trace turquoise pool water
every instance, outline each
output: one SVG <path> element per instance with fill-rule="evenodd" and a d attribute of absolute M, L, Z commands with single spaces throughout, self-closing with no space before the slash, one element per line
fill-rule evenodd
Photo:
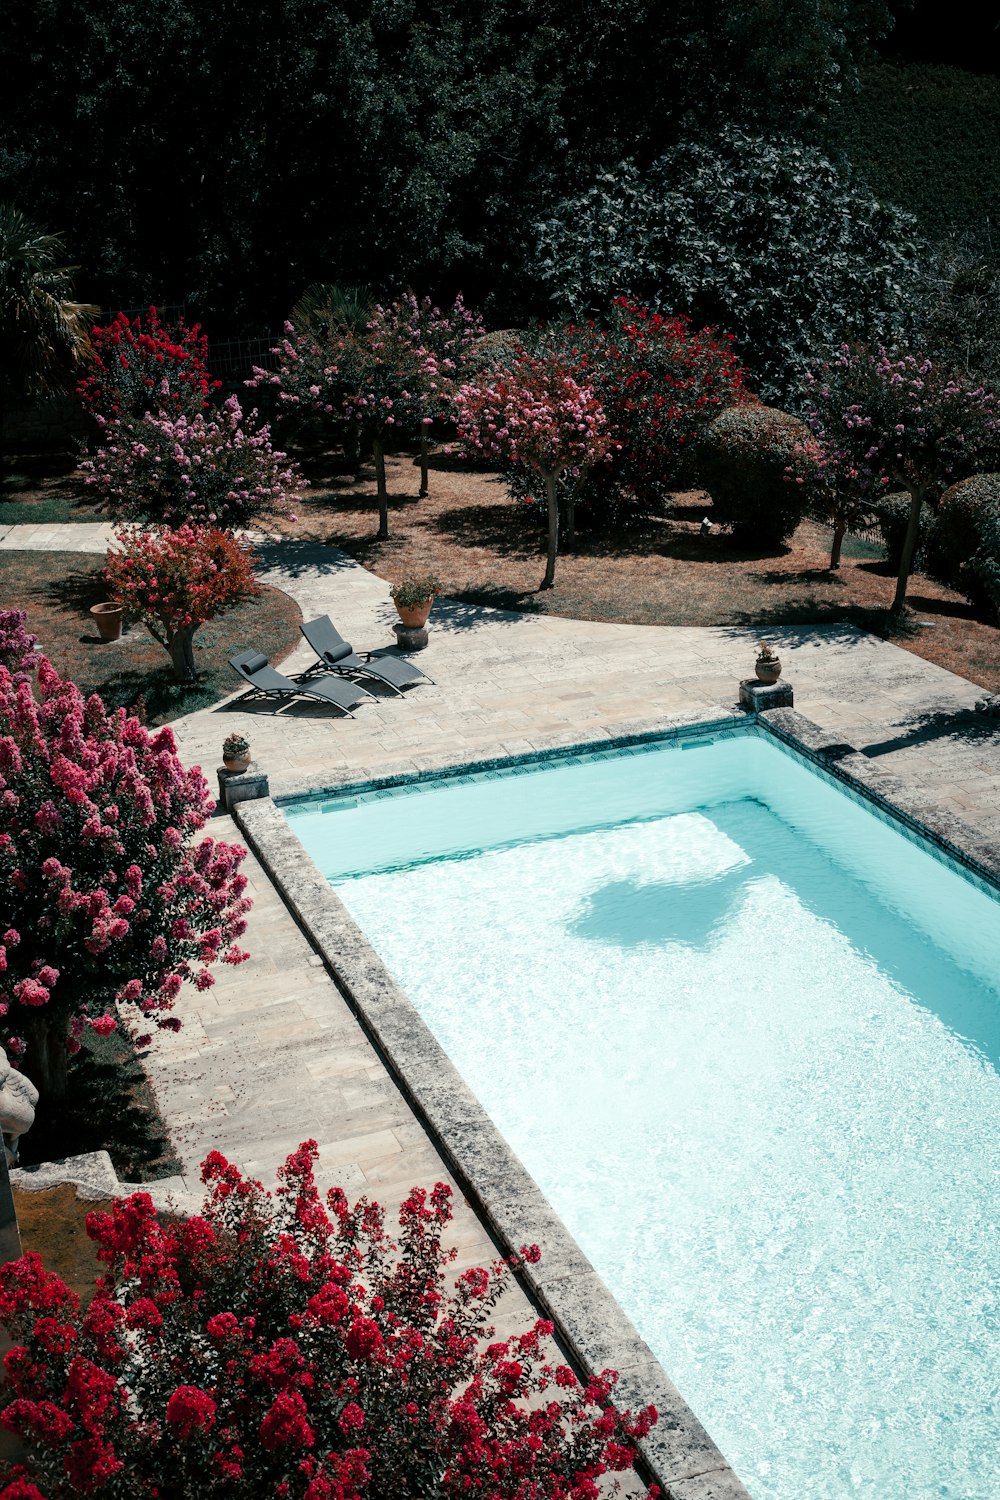
<path fill-rule="evenodd" d="M 995 1500 L 1000 1493 L 997 1409 L 997 1144 L 1000 1119 L 1000 902 L 790 755 L 752 731 L 681 749 L 676 743 L 498 776 L 428 783 L 339 803 L 300 802 L 285 809 L 303 842 L 757 1500 Z"/>

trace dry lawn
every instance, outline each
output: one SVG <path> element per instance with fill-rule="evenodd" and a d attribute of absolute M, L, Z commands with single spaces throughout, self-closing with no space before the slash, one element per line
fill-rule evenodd
<path fill-rule="evenodd" d="M 320 540 L 342 548 L 390 582 L 412 574 L 436 573 L 450 596 L 498 607 L 604 621 L 672 625 L 769 625 L 845 621 L 885 634 L 894 581 L 877 548 L 848 540 L 840 571 L 829 572 L 829 531 L 813 522 L 802 523 L 789 548 L 775 556 L 736 550 L 722 531 L 703 539 L 698 528 L 712 507 L 703 492 L 677 494 L 668 518 L 649 520 L 618 536 L 579 532 L 576 553 L 560 556 L 554 589 L 538 593 L 544 562 L 542 525 L 512 501 L 499 475 L 472 470 L 446 453 L 432 459 L 429 497 L 418 500 L 419 470 L 405 453 L 387 459 L 391 538 L 378 542 L 374 471 L 367 466 L 359 477 L 340 471 L 335 453 L 314 458 L 307 469 L 312 486 L 295 522 L 281 528 L 300 539 Z M 1000 690 L 1000 628 L 976 615 L 960 595 L 932 580 L 916 574 L 910 582 L 908 620 L 893 636 L 901 646 L 995 692 Z"/>

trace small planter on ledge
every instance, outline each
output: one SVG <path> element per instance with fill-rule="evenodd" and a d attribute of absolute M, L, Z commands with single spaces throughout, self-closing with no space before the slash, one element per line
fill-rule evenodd
<path fill-rule="evenodd" d="M 235 773 L 244 773 L 248 768 L 251 761 L 249 742 L 241 735 L 234 733 L 226 738 L 223 744 L 223 763 L 226 770 Z"/>
<path fill-rule="evenodd" d="M 778 682 L 782 669 L 780 659 L 767 642 L 759 643 L 757 657 L 755 663 L 755 671 L 757 679 L 765 685 L 772 685 Z"/>
<path fill-rule="evenodd" d="M 111 642 L 120 639 L 122 632 L 123 606 L 115 602 L 102 602 L 90 607 L 89 611 L 97 627 L 102 642 Z"/>

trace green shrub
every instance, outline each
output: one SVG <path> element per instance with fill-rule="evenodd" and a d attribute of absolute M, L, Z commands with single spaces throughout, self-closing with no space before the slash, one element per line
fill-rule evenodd
<path fill-rule="evenodd" d="M 902 491 L 882 496 L 873 506 L 886 558 L 894 571 L 898 572 L 910 516 L 911 498 L 908 492 Z M 935 515 L 930 506 L 924 502 L 922 507 L 920 529 L 914 566 L 921 566 L 924 542 Z"/>
<path fill-rule="evenodd" d="M 1000 506 L 984 510 L 981 521 L 981 545 L 970 561 L 969 569 L 976 577 L 991 609 L 1000 620 Z"/>
<path fill-rule="evenodd" d="M 606 307 L 616 295 L 629 292 L 664 310 L 732 333 L 758 393 L 767 400 L 788 400 L 812 358 L 849 337 L 885 343 L 907 317 L 909 292 L 920 260 L 912 218 L 891 203 L 880 201 L 819 151 L 793 139 L 755 136 L 729 125 L 710 141 L 684 141 L 644 170 L 628 160 L 580 185 L 582 190 L 556 204 L 546 219 L 538 223 L 535 275 L 557 305 L 579 315 Z"/>
<path fill-rule="evenodd" d="M 742 545 L 778 548 L 791 537 L 806 511 L 807 497 L 803 488 L 787 483 L 785 475 L 796 445 L 810 437 L 805 423 L 778 409 L 755 404 L 726 409 L 706 428 L 697 446 L 697 466 L 700 481 L 712 497 L 714 514 Z"/>
<path fill-rule="evenodd" d="M 992 473 L 973 476 L 955 484 L 942 497 L 939 508 L 938 531 L 950 581 L 976 606 L 1000 609 L 1000 474 Z"/>

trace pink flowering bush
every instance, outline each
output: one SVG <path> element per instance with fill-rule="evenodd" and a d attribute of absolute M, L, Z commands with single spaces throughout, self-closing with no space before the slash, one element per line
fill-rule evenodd
<path fill-rule="evenodd" d="M 0 664 L 11 673 L 15 683 L 29 681 L 41 659 L 37 650 L 38 642 L 37 636 L 26 630 L 27 612 L 19 609 L 0 609 Z"/>
<path fill-rule="evenodd" d="M 541 588 L 550 588 L 554 581 L 559 532 L 558 479 L 567 474 L 579 483 L 614 448 L 605 413 L 593 389 L 576 381 L 558 358 L 533 358 L 523 354 L 508 369 L 486 372 L 478 381 L 461 385 L 454 402 L 459 433 L 475 454 L 509 465 L 524 465 L 541 479 L 546 489 L 548 518 L 547 562 Z M 572 541 L 572 488 L 568 498 L 567 530 Z"/>
<path fill-rule="evenodd" d="M 425 438 L 434 419 L 447 416 L 458 376 L 482 332 L 481 321 L 465 307 L 460 296 L 447 312 L 410 293 L 395 303 L 377 307 L 363 332 L 346 324 L 330 322 L 320 338 L 313 327 L 297 330 L 291 322 L 285 324 L 285 337 L 272 352 L 279 362 L 276 373 L 256 367 L 251 387 L 275 387 L 279 404 L 287 410 L 307 410 L 334 424 L 345 422 L 371 446 L 375 461 L 380 522 L 378 537 L 389 537 L 384 458 L 386 444 L 393 439 Z M 422 469 L 421 493 L 426 493 L 426 463 Z"/>
<path fill-rule="evenodd" d="M 272 513 L 287 513 L 289 502 L 304 486 L 301 474 L 287 455 L 272 448 L 269 426 L 247 425 L 238 399 L 233 395 L 218 412 L 172 417 L 163 413 L 107 423 L 102 445 L 81 464 L 87 484 L 98 490 L 105 510 L 119 519 L 159 522 L 174 527 L 187 523 L 201 526 L 244 527 Z"/>
<path fill-rule="evenodd" d="M 194 636 L 199 627 L 261 592 L 254 575 L 250 548 L 220 529 L 183 525 L 174 529 L 144 530 L 138 527 L 127 528 L 115 535 L 119 550 L 106 554 L 105 574 L 111 595 L 131 615 L 142 620 L 155 640 L 169 652 L 177 681 L 194 682 L 197 676 L 193 653 Z"/>
<path fill-rule="evenodd" d="M 785 482 L 801 490 L 811 514 L 832 528 L 830 571 L 839 569 L 844 536 L 852 526 L 860 527 L 870 524 L 875 514 L 880 488 L 864 469 L 859 470 L 846 451 L 822 444 L 814 435 L 795 442 L 785 472 Z"/>
<path fill-rule="evenodd" d="M 140 1500 L 200 1500 L 204 1497 L 279 1497 L 283 1500 L 380 1500 L 478 1495 L 487 1500 L 595 1500 L 620 1488 L 600 1479 L 632 1468 L 632 1440 L 647 1435 L 657 1417 L 652 1406 L 632 1417 L 611 1405 L 614 1371 L 582 1384 L 545 1346 L 553 1325 L 540 1321 L 521 1334 L 493 1342 L 489 1315 L 511 1272 L 504 1262 L 464 1272 L 449 1286 L 446 1269 L 455 1256 L 441 1242 L 452 1213 L 448 1186 L 412 1190 L 399 1211 L 398 1247 L 386 1235 L 381 1207 L 362 1198 L 352 1209 L 340 1188 L 320 1199 L 313 1180 L 316 1143 L 308 1140 L 287 1160 L 274 1198 L 214 1152 L 201 1169 L 209 1191 L 202 1216 L 161 1226 L 147 1194 L 138 1193 L 87 1219 L 106 1272 L 88 1309 L 31 1254 L 0 1269 L 0 1321 L 12 1337 L 0 1421 L 26 1444 L 27 1467 L 9 1467 L 2 1500 L 61 1500 L 94 1492 Z"/>
<path fill-rule="evenodd" d="M 207 340 L 197 324 L 188 328 L 182 319 L 175 325 L 161 324 L 156 307 L 151 307 L 145 316 L 130 320 L 120 311 L 108 326 L 95 326 L 90 334 L 95 359 L 86 377 L 78 384 L 77 393 L 99 426 L 152 412 L 192 416 L 209 406 L 211 393 L 222 384 L 212 379 L 207 368 Z"/>
<path fill-rule="evenodd" d="M 807 377 L 809 426 L 825 454 L 826 476 L 870 497 L 894 484 L 910 492 L 911 511 L 892 608 L 894 614 L 902 610 L 918 537 L 923 502 L 934 506 L 953 481 L 1000 463 L 1000 405 L 996 396 L 964 374 L 943 370 L 921 355 L 891 355 L 884 349 L 843 346 L 835 357 L 813 369 Z"/>
<path fill-rule="evenodd" d="M 0 1040 L 44 1095 L 57 1096 L 65 1091 L 67 1054 L 78 1051 L 84 1030 L 112 1031 L 126 1003 L 131 1020 L 178 1030 L 180 1021 L 170 1014 L 183 981 L 205 989 L 214 982 L 208 968 L 216 959 L 238 964 L 247 956 L 235 943 L 245 930 L 246 879 L 237 869 L 246 851 L 212 839 L 191 842 L 215 807 L 200 770 L 183 768 L 169 727 L 152 734 L 122 709 L 109 714 L 97 694 L 86 699 L 43 658 L 38 669 L 37 695 L 0 666 L 0 887 L 4 892 L 4 929 L 0 934 Z"/>

